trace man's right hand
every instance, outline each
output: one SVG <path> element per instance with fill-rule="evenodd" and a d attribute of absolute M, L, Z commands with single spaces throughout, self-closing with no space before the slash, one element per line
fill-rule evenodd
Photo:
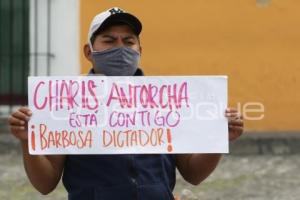
<path fill-rule="evenodd" d="M 24 141 L 28 139 L 27 128 L 28 130 L 28 122 L 32 114 L 32 112 L 26 107 L 20 107 L 16 112 L 12 113 L 8 120 L 10 127 L 11 133 L 16 137 L 22 141 Z"/>
<path fill-rule="evenodd" d="M 62 173 L 64 168 L 65 155 L 53 155 L 49 156 L 43 155 L 30 155 L 28 149 L 28 135 L 27 137 L 28 122 L 33 113 L 26 107 L 20 107 L 16 112 L 12 113 L 8 120 L 9 122 L 11 133 L 16 137 L 21 140 L 22 145 L 25 170 L 28 177 L 31 182 L 36 189 L 43 194 L 47 194 L 53 190 L 57 185 L 61 178 Z"/>

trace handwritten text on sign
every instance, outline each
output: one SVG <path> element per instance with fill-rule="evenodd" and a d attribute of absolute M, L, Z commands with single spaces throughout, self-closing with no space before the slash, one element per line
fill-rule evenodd
<path fill-rule="evenodd" d="M 206 76 L 130 77 L 82 76 L 76 77 L 28 77 L 28 88 L 29 108 L 34 112 L 28 127 L 30 154 L 113 154 L 136 153 L 228 153 L 228 132 L 227 121 L 224 116 L 224 112 L 227 105 L 227 78 L 223 76 Z"/>

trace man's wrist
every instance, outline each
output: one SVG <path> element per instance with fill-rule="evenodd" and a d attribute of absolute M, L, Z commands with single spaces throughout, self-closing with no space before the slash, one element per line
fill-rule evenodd
<path fill-rule="evenodd" d="M 22 149 L 24 153 L 29 153 L 28 150 L 28 140 L 26 139 L 20 139 L 20 144 L 21 142 Z"/>

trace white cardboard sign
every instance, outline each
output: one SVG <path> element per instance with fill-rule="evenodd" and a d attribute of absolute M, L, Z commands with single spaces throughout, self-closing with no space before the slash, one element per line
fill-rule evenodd
<path fill-rule="evenodd" d="M 80 76 L 65 76 L 61 77 L 28 77 L 28 93 L 29 107 L 33 114 L 28 125 L 29 150 L 31 154 L 109 154 L 170 153 L 228 153 L 228 122 L 224 115 L 227 104 L 227 76 L 157 76 L 135 77 Z"/>

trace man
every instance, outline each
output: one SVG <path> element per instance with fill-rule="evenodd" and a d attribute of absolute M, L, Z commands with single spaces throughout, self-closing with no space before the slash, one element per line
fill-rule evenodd
<path fill-rule="evenodd" d="M 28 108 L 24 107 L 12 114 L 9 120 L 12 134 L 21 140 L 23 150 L 24 166 L 29 179 L 35 188 L 43 194 L 47 194 L 55 189 L 63 174 L 62 180 L 71 200 L 113 200 L 126 199 L 163 200 L 174 199 L 172 193 L 175 183 L 175 169 L 177 168 L 185 180 L 192 184 L 197 185 L 210 175 L 217 165 L 222 155 L 218 154 L 159 155 L 55 155 L 47 156 L 39 155 L 37 156 L 29 155 L 28 151 L 27 130 L 27 123 L 32 113 Z M 139 35 L 142 29 L 142 24 L 136 17 L 117 8 L 113 8 L 97 15 L 93 20 L 90 27 L 88 43 L 84 47 L 84 55 L 91 62 L 93 67 L 89 74 L 96 74 L 122 76 L 144 75 L 138 65 L 142 49 L 139 38 Z M 234 140 L 242 134 L 243 130 L 243 121 L 236 109 L 226 109 L 225 114 L 229 120 L 229 124 L 230 140 Z"/>

